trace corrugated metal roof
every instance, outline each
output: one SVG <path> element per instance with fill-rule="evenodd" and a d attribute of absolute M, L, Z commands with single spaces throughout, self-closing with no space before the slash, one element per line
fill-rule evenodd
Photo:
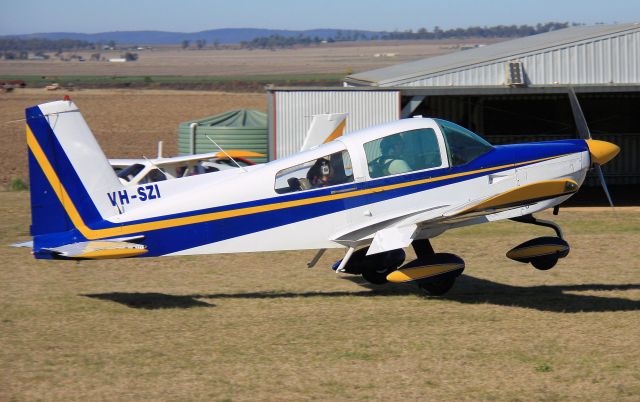
<path fill-rule="evenodd" d="M 622 34 L 640 31 L 640 23 L 630 23 L 626 24 L 585 26 L 578 26 L 503 42 L 488 46 L 430 58 L 351 75 L 344 81 L 358 84 L 379 86 L 393 85 L 423 76 L 490 62 L 498 59 L 523 57 L 523 55 L 535 53 L 544 49 L 563 47 L 576 43 L 594 40 L 599 37 Z"/>

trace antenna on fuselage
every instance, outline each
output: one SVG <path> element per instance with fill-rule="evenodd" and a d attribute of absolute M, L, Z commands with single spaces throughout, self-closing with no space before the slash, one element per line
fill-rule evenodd
<path fill-rule="evenodd" d="M 208 135 L 205 135 L 218 149 L 232 161 L 240 168 L 245 172 L 247 172 L 247 170 L 242 166 L 234 159 Z"/>

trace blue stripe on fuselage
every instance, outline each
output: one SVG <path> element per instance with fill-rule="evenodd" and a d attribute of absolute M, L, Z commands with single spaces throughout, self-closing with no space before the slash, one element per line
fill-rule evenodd
<path fill-rule="evenodd" d="M 276 204 L 288 201 L 306 199 L 329 195 L 342 189 L 362 190 L 444 176 L 468 173 L 466 175 L 384 191 L 371 193 L 271 211 L 260 212 L 247 215 L 144 232 L 145 238 L 144 242 L 150 251 L 143 256 L 157 256 L 224 240 L 354 208 L 468 180 L 489 174 L 513 168 L 514 164 L 573 153 L 587 151 L 586 143 L 582 139 L 550 142 L 498 146 L 486 154 L 465 165 L 373 180 L 359 183 L 351 183 L 334 187 L 290 194 L 236 204 L 128 222 L 125 225 L 239 209 L 249 207 Z M 95 228 L 113 227 L 117 225 L 111 222 L 103 221 L 90 227 Z M 477 170 L 503 166 L 494 170 L 472 173 Z"/>

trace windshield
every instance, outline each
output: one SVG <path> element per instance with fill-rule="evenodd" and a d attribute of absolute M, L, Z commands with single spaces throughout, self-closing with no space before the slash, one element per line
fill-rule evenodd
<path fill-rule="evenodd" d="M 476 134 L 456 124 L 440 119 L 434 119 L 438 124 L 442 130 L 449 153 L 451 166 L 456 166 L 468 163 L 480 156 L 493 149 L 492 145 Z"/>

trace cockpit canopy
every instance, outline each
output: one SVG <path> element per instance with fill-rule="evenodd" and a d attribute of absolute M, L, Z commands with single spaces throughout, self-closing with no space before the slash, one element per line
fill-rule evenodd
<path fill-rule="evenodd" d="M 295 156 L 289 165 L 283 160 L 282 166 L 276 173 L 274 189 L 279 194 L 308 190 L 359 181 L 399 175 L 406 173 L 459 166 L 470 162 L 493 149 L 492 145 L 474 133 L 456 124 L 440 119 L 427 119 L 418 118 L 402 120 L 371 128 L 339 138 L 338 140 L 304 153 Z"/>

